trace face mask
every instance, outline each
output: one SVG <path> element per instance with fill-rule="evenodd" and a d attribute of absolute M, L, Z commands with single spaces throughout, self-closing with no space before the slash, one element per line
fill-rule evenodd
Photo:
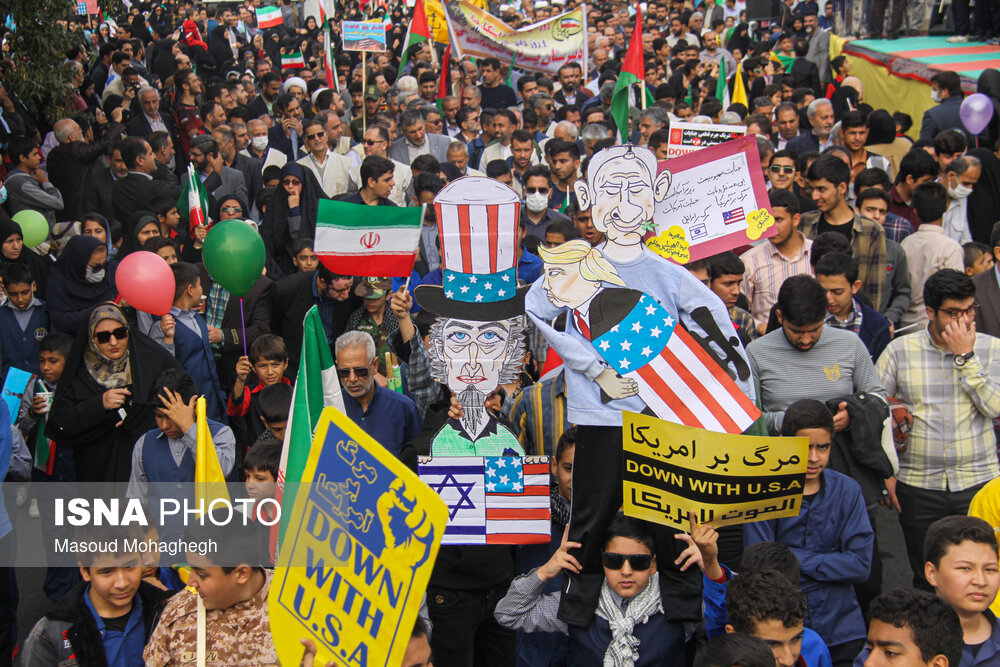
<path fill-rule="evenodd" d="M 0 186 L 0 204 L 4 203 L 6 201 L 7 197 L 7 191 L 5 187 L 6 186 Z"/>
<path fill-rule="evenodd" d="M 111 259 L 115 258 L 118 252 L 118 248 L 112 246 L 109 250 L 109 259 Z"/>
<path fill-rule="evenodd" d="M 85 280 L 89 283 L 97 284 L 104 280 L 105 273 L 105 269 L 103 268 L 95 271 L 93 268 L 88 265 L 85 274 Z"/>
<path fill-rule="evenodd" d="M 545 211 L 548 206 L 548 198 L 546 194 L 538 193 L 531 193 L 526 196 L 526 205 L 529 212 L 538 213 Z"/>
<path fill-rule="evenodd" d="M 251 139 L 251 143 L 254 149 L 261 151 L 265 150 L 268 145 L 268 137 L 265 135 L 261 136 L 253 137 Z"/>
<path fill-rule="evenodd" d="M 954 188 L 948 186 L 947 191 L 950 198 L 957 199 L 963 199 L 968 197 L 974 190 L 970 187 L 959 184 Z"/>
<path fill-rule="evenodd" d="M 935 102 L 939 102 L 941 101 L 940 92 L 936 90 L 932 89 L 931 94 L 930 92 L 931 99 Z"/>

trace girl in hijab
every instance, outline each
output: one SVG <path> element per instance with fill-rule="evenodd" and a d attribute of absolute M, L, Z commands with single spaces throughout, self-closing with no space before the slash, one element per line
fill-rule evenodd
<path fill-rule="evenodd" d="M 280 185 L 276 189 L 263 217 L 260 231 L 267 251 L 285 275 L 292 275 L 295 271 L 292 261 L 292 244 L 299 238 L 313 238 L 315 234 L 316 213 L 319 199 L 326 198 L 312 172 L 296 163 L 288 163 L 282 168 Z"/>
<path fill-rule="evenodd" d="M 892 166 L 893 174 L 898 174 L 901 159 L 912 147 L 912 143 L 907 137 L 897 137 L 895 123 L 887 110 L 879 109 L 872 112 L 868 118 L 869 136 L 867 142 L 867 148 L 871 153 L 885 157 L 890 160 Z"/>
<path fill-rule="evenodd" d="M 15 263 L 24 265 L 30 270 L 32 277 L 36 284 L 35 294 L 41 299 L 45 299 L 46 286 L 51 262 L 40 256 L 23 245 L 23 239 L 20 226 L 3 213 L 0 217 L 0 269 L 9 264 Z"/>
<path fill-rule="evenodd" d="M 161 229 L 159 217 L 150 211 L 137 211 L 133 216 L 131 224 L 127 226 L 121 251 L 118 256 L 119 261 L 130 253 L 140 250 L 145 242 L 150 238 L 161 235 Z"/>
<path fill-rule="evenodd" d="M 106 302 L 91 307 L 82 317 L 83 322 L 66 363 L 64 373 L 57 388 L 46 431 L 48 437 L 73 451 L 78 482 L 127 482 L 130 478 L 132 449 L 139 437 L 156 426 L 154 408 L 150 398 L 157 377 L 166 369 L 182 370 L 177 361 L 165 350 L 149 338 L 130 327 L 121 310 L 114 303 Z"/>
<path fill-rule="evenodd" d="M 46 301 L 53 329 L 74 335 L 85 324 L 88 313 L 97 304 L 112 299 L 116 293 L 114 277 L 115 262 L 109 262 L 107 245 L 94 236 L 75 236 L 70 239 L 56 262 L 50 275 Z"/>
<path fill-rule="evenodd" d="M 861 81 L 857 77 L 849 76 L 842 81 L 837 89 L 831 96 L 831 104 L 833 108 L 836 121 L 840 121 L 845 113 L 849 111 L 856 110 L 860 104 L 863 90 Z"/>
<path fill-rule="evenodd" d="M 731 51 L 738 48 L 742 54 L 747 54 L 750 45 L 749 28 L 748 24 L 744 23 L 739 23 L 733 30 L 727 42 L 727 48 Z"/>

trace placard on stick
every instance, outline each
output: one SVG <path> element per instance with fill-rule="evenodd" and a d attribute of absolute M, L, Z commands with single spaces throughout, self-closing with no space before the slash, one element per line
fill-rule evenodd
<path fill-rule="evenodd" d="M 386 50 L 386 24 L 378 21 L 342 21 L 342 38 L 343 50 L 348 51 L 381 52 Z"/>
<path fill-rule="evenodd" d="M 623 507 L 626 515 L 686 530 L 690 527 L 688 512 L 695 511 L 699 523 L 710 523 L 716 527 L 793 516 L 799 514 L 808 458 L 808 439 L 796 437 L 764 437 L 716 433 L 672 423 L 632 412 L 623 412 L 623 442 L 624 460 Z"/>

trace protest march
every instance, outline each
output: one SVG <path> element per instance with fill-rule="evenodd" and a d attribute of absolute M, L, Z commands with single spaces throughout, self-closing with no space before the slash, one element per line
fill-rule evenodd
<path fill-rule="evenodd" d="M 1000 1 L 964 0 L 53 0 L 0 7 L 0 667 L 224 667 L 999 667 L 1000 657 Z"/>

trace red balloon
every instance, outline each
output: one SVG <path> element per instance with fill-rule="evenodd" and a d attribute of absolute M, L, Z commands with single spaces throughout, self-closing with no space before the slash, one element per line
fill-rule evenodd
<path fill-rule="evenodd" d="M 121 261 L 117 269 L 115 281 L 119 293 L 127 303 L 137 309 L 154 315 L 161 316 L 168 314 L 172 306 L 175 290 L 175 281 L 172 270 L 163 258 L 153 252 L 139 251 L 130 254 Z"/>

